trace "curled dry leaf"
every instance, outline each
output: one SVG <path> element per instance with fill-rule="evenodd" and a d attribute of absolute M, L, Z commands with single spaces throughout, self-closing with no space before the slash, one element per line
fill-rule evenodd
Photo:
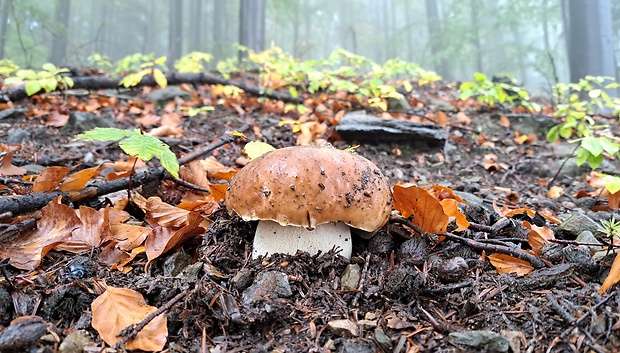
<path fill-rule="evenodd" d="M 527 275 L 535 270 L 527 261 L 519 259 L 509 255 L 496 253 L 488 256 L 488 258 L 499 274 L 511 273 L 515 273 L 519 276 Z"/>
<path fill-rule="evenodd" d="M 37 229 L 32 231 L 21 234 L 17 237 L 9 242 L 3 243 L 0 249 L 0 261 L 9 258 L 9 263 L 16 268 L 27 270 L 33 270 L 38 267 L 43 256 L 50 250 L 70 237 L 72 231 L 80 226 L 81 222 L 72 208 L 59 203 L 59 198 L 52 201 L 47 205 L 41 209 L 42 215 L 41 219 L 37 223 Z"/>
<path fill-rule="evenodd" d="M 204 228 L 200 227 L 200 225 L 205 219 L 198 213 L 192 212 L 188 214 L 187 220 L 187 224 L 181 228 L 175 231 L 165 227 L 157 226 L 148 237 L 145 243 L 145 249 L 149 263 L 161 255 L 195 236 L 204 232 Z"/>
<path fill-rule="evenodd" d="M 457 227 L 454 231 L 462 231 L 468 228 L 470 224 L 467 220 L 465 215 L 458 209 L 457 204 L 458 204 L 457 200 L 447 198 L 440 201 L 440 203 L 442 206 L 445 214 L 450 217 L 455 217 L 456 221 Z"/>
<path fill-rule="evenodd" d="M 69 172 L 71 168 L 60 166 L 53 166 L 44 169 L 40 172 L 35 181 L 33 185 L 33 192 L 49 192 L 54 190 L 59 185 L 62 180 Z"/>
<path fill-rule="evenodd" d="M 598 291 L 599 294 L 603 294 L 605 292 L 614 285 L 620 281 L 620 255 L 616 254 L 616 256 L 612 265 L 609 273 Z"/>
<path fill-rule="evenodd" d="M 108 286 L 105 292 L 95 299 L 91 304 L 92 316 L 92 326 L 106 343 L 111 346 L 115 344 L 121 340 L 120 332 L 129 326 L 138 324 L 151 313 L 158 309 L 148 305 L 140 293 L 126 288 L 116 288 Z M 130 350 L 158 351 L 162 350 L 166 342 L 168 334 L 167 329 L 167 317 L 163 314 L 156 317 L 150 322 L 138 333 L 136 337 L 125 344 L 125 349 Z"/>
<path fill-rule="evenodd" d="M 62 251 L 69 251 L 75 253 L 79 253 L 99 247 L 102 242 L 102 231 L 106 228 L 104 225 L 105 220 L 103 214 L 92 208 L 81 205 L 76 215 L 80 218 L 82 225 L 74 230 L 69 238 L 57 245 L 54 249 Z"/>
<path fill-rule="evenodd" d="M 69 176 L 59 187 L 60 190 L 64 192 L 73 191 L 81 189 L 86 185 L 86 183 L 99 174 L 100 167 L 91 167 L 77 172 Z"/>
<path fill-rule="evenodd" d="M 529 223 L 528 221 L 524 221 L 523 224 L 525 227 L 531 230 L 528 240 L 528 242 L 536 255 L 538 255 L 542 247 L 547 244 L 552 242 L 549 240 L 555 239 L 554 232 L 548 227 L 544 226 L 540 227 Z"/>
<path fill-rule="evenodd" d="M 395 185 L 393 188 L 394 208 L 400 212 L 406 218 L 412 215 L 414 216 L 412 222 L 421 227 L 428 232 L 445 232 L 450 218 L 443 212 L 443 207 L 439 201 L 429 194 L 429 192 L 414 185 L 407 186 Z"/>
<path fill-rule="evenodd" d="M 26 174 L 26 169 L 12 165 L 13 152 L 9 152 L 2 156 L 0 154 L 0 176 L 22 175 Z"/>

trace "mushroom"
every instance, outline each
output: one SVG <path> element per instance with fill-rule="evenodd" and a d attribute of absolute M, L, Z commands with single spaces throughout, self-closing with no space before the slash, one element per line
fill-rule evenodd
<path fill-rule="evenodd" d="M 252 257 L 256 258 L 262 255 L 277 253 L 295 254 L 299 249 L 313 254 L 330 251 L 334 246 L 342 249 L 341 255 L 350 259 L 352 250 L 350 226 L 367 236 L 373 234 L 386 224 L 392 209 L 392 198 L 390 189 L 379 168 L 370 161 L 359 155 L 329 147 L 302 146 L 285 148 L 266 153 L 253 160 L 243 168 L 231 179 L 226 197 L 226 203 L 229 213 L 238 215 L 246 221 L 259 220 L 254 239 Z"/>

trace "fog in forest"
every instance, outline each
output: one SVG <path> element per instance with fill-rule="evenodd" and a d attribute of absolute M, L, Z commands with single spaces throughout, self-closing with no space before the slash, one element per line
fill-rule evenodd
<path fill-rule="evenodd" d="M 323 58 L 336 49 L 343 49 L 381 63 L 396 58 L 416 63 L 428 70 L 434 70 L 447 80 L 470 80 L 474 72 L 512 76 L 521 84 L 538 92 L 546 92 L 553 83 L 573 81 L 586 75 L 618 77 L 620 50 L 620 2 L 608 0 L 346 0 L 335 1 L 315 0 L 121 0 L 2 0 L 0 7 L 0 57 L 11 60 L 21 67 L 39 68 L 46 62 L 69 67 L 93 67 L 93 52 L 105 56 L 112 62 L 135 53 L 154 53 L 155 57 L 166 56 L 168 69 L 174 70 L 174 60 L 194 50 L 214 55 L 209 67 L 214 70 L 218 61 L 238 56 L 237 45 L 241 44 L 256 51 L 277 47 L 301 60 Z"/>

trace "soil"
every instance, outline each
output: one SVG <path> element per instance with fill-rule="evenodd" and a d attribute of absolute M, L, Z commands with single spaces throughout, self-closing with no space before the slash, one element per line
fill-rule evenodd
<path fill-rule="evenodd" d="M 334 252 L 311 256 L 305 253 L 256 259 L 250 258 L 255 222 L 246 222 L 222 209 L 212 214 L 207 231 L 160 258 L 145 270 L 146 256 L 140 255 L 131 262 L 129 273 L 108 269 L 98 261 L 99 248 L 81 255 L 53 251 L 46 255 L 37 271 L 23 271 L 1 263 L 0 302 L 0 351 L 69 352 L 70 343 L 87 352 L 111 351 L 91 325 L 95 283 L 140 291 L 148 304 L 160 308 L 167 306 L 168 336 L 165 352 L 548 352 L 614 352 L 620 350 L 620 297 L 615 287 L 601 296 L 597 292 L 609 271 L 613 256 L 594 262 L 575 238 L 544 218 L 523 213 L 505 221 L 492 207 L 526 208 L 564 220 L 577 213 L 596 221 L 620 217 L 618 211 L 598 211 L 605 198 L 571 196 L 581 191 L 596 191 L 588 182 L 589 168 L 575 168 L 572 161 L 562 164 L 572 152 L 572 145 L 547 143 L 544 137 L 551 117 L 497 110 L 464 110 L 471 123 L 449 128 L 447 147 L 441 150 L 420 150 L 407 143 L 363 143 L 355 151 L 377 164 L 391 184 L 414 183 L 420 186 L 442 185 L 469 196 L 469 205 L 462 209 L 470 221 L 482 227 L 455 233 L 474 243 L 417 234 L 410 222 L 395 213 L 386 226 L 369 240 L 354 234 L 351 261 Z M 78 169 L 88 166 L 91 153 L 95 160 L 117 160 L 121 154 L 116 144 L 76 144 L 72 139 L 80 130 L 73 127 L 57 128 L 40 123 L 46 118 L 15 114 L 1 120 L 0 142 L 5 143 L 19 129 L 28 132 L 13 160 L 15 165 L 63 165 Z M 238 110 L 218 106 L 205 117 L 183 118 L 183 137 L 168 140 L 177 156 L 197 149 L 245 125 L 257 128 L 245 130 L 248 140 L 261 140 L 279 148 L 294 145 L 297 137 L 289 125 L 278 126 L 281 116 L 256 108 L 239 117 Z M 508 245 L 518 249 L 530 249 L 522 222 L 549 226 L 563 243 L 555 243 L 542 266 L 529 275 L 500 274 L 487 258 L 492 252 L 477 245 Z M 237 167 L 245 141 L 237 141 L 212 151 L 213 156 L 224 165 Z M 159 195 L 173 205 L 184 188 L 167 180 L 141 192 Z M 427 114 L 439 112 L 428 98 L 452 92 L 445 88 L 416 90 L 416 102 Z M 121 128 L 134 128 L 136 115 L 115 120 L 115 109 L 100 109 L 97 113 Z M 31 109 L 51 100 L 63 101 L 62 95 L 50 95 L 15 104 Z M 337 149 L 357 144 L 353 141 L 341 141 L 331 129 L 324 135 Z M 28 184 L 4 180 L 11 188 L 4 195 L 28 193 Z M 538 139 L 517 144 L 515 137 L 529 128 Z M 563 188 L 563 195 L 553 199 L 546 196 L 552 185 Z M 620 170 L 617 161 L 606 161 L 602 168 Z M 503 114 L 512 119 L 509 128 L 499 123 Z M 32 315 L 27 321 L 11 323 L 15 318 Z M 76 332 L 86 333 L 76 343 Z M 161 106 L 155 113 L 165 114 Z M 131 101 L 121 98 L 121 105 Z"/>

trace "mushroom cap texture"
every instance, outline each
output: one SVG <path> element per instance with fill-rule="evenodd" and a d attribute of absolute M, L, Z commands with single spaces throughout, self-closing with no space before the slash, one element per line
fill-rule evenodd
<path fill-rule="evenodd" d="M 236 213 L 245 220 L 273 220 L 284 226 L 300 226 L 312 229 L 320 224 L 341 221 L 354 228 L 373 233 L 385 225 L 392 209 L 392 197 L 390 189 L 383 175 L 377 166 L 362 156 L 330 147 L 299 146 L 285 148 L 266 153 L 253 160 L 243 168 L 231 179 L 226 197 L 227 210 L 231 213 Z"/>

